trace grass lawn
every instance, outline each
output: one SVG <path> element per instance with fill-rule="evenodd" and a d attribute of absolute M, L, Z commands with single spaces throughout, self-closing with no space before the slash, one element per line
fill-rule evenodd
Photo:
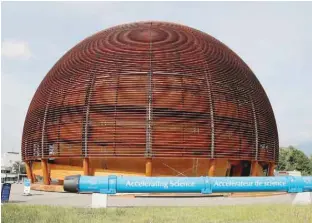
<path fill-rule="evenodd" d="M 97 209 L 75 208 L 71 208 L 47 206 L 38 206 L 11 204 L 4 204 L 1 211 L 3 223 L 11 222 L 34 223 L 55 223 L 59 222 L 70 223 L 77 223 L 82 222 L 95 223 L 116 222 L 121 223 L 125 222 L 148 223 L 174 222 L 178 223 L 182 222 L 189 223 L 201 222 L 202 223 L 228 222 L 253 223 L 257 222 L 266 223 L 280 222 L 283 223 L 312 223 L 312 206 L 270 205 L 227 206 L 213 207 L 200 207 L 180 208 L 176 207 L 151 208 L 119 208 Z"/>

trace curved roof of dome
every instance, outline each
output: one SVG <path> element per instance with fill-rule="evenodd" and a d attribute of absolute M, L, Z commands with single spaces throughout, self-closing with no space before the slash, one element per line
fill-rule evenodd
<path fill-rule="evenodd" d="M 254 74 L 240 58 L 224 44 L 207 34 L 189 27 L 177 24 L 151 21 L 119 25 L 94 34 L 82 41 L 66 53 L 47 74 L 37 90 L 29 108 L 24 127 L 23 140 L 23 157 L 49 157 L 49 147 L 68 143 L 77 146 L 77 156 L 98 155 L 142 156 L 148 152 L 156 156 L 173 156 L 177 155 L 209 157 L 229 157 L 245 159 L 274 160 L 278 159 L 278 135 L 273 111 L 264 90 Z M 64 151 L 52 156 L 66 156 L 73 153 Z M 133 131 L 133 137 L 126 136 L 123 131 Z M 106 120 L 108 127 L 99 127 L 102 120 Z M 104 146 L 115 152 L 100 152 Z M 39 147 L 38 152 L 34 154 L 34 143 Z M 194 136 L 189 133 L 194 131 L 199 133 Z"/>

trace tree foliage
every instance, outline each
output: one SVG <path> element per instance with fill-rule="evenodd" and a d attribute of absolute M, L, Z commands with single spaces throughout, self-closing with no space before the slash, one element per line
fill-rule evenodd
<path fill-rule="evenodd" d="M 310 158 L 304 154 L 301 150 L 297 149 L 292 146 L 288 146 L 290 147 L 280 149 L 279 158 L 278 170 L 285 171 L 292 171 L 297 170 L 295 171 L 300 171 L 302 175 L 312 175 L 312 155 Z"/>
<path fill-rule="evenodd" d="M 19 170 L 21 171 L 19 173 L 22 174 L 26 174 L 26 168 L 24 163 L 17 161 L 14 163 L 13 164 L 13 168 L 14 172 L 18 173 Z"/>

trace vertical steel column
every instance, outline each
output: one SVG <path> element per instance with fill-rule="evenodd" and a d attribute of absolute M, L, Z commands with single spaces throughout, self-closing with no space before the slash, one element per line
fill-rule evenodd
<path fill-rule="evenodd" d="M 92 92 L 94 85 L 96 77 L 96 71 L 98 54 L 96 51 L 95 56 L 96 58 L 94 59 L 93 64 L 94 64 L 92 68 L 90 70 L 90 78 L 89 83 L 87 87 L 85 101 L 85 121 L 83 122 L 82 135 L 82 150 L 83 156 L 85 159 L 88 155 L 88 135 L 89 117 L 90 101 L 92 96 Z"/>
<path fill-rule="evenodd" d="M 61 132 L 61 123 L 62 115 L 60 111 L 59 110 L 58 117 L 59 115 L 58 119 L 58 123 L 57 136 L 57 156 L 61 155 L 60 154 L 60 140 L 61 136 L 60 138 Z M 62 104 L 61 106 L 63 106 Z"/>
<path fill-rule="evenodd" d="M 252 110 L 254 118 L 254 123 L 255 127 L 254 125 L 255 131 L 255 135 L 256 139 L 255 137 L 256 142 L 255 145 L 256 143 L 255 147 L 256 145 L 255 150 L 256 148 L 255 155 L 255 160 L 258 160 L 258 126 L 256 114 L 254 103 L 251 97 L 250 98 L 251 103 L 252 107 Z"/>
<path fill-rule="evenodd" d="M 209 100 L 210 112 L 210 116 L 211 140 L 211 149 L 210 158 L 213 159 L 215 158 L 215 136 L 214 115 L 212 90 L 211 89 L 211 76 L 209 71 L 209 67 L 205 58 L 205 55 L 203 51 L 202 53 L 203 57 L 202 59 L 204 67 L 205 77 L 206 82 L 207 86 L 208 96 Z M 204 46 L 198 46 L 201 48 Z"/>
<path fill-rule="evenodd" d="M 90 175 L 90 173 L 89 168 L 90 170 L 89 163 L 89 158 L 87 158 L 88 154 L 88 133 L 89 117 L 90 101 L 92 93 L 92 91 L 95 81 L 95 74 L 92 74 L 91 78 L 92 78 L 87 90 L 86 97 L 86 112 L 84 125 L 83 132 L 83 143 L 84 141 L 83 152 L 84 157 L 83 160 L 83 171 L 84 175 Z"/>
<path fill-rule="evenodd" d="M 53 91 L 51 91 L 49 95 L 45 109 L 43 120 L 42 127 L 41 143 L 41 156 L 43 159 L 44 155 L 44 139 L 45 131 L 46 117 L 48 112 L 49 106 L 51 95 Z"/>
<path fill-rule="evenodd" d="M 121 76 L 120 71 L 119 71 L 117 75 L 116 86 L 115 85 L 116 90 L 115 99 L 115 103 L 114 110 L 115 108 L 114 115 L 114 155 L 116 155 L 116 134 L 117 120 L 116 122 L 117 116 L 117 108 L 118 98 L 119 88 L 120 74 Z"/>
<path fill-rule="evenodd" d="M 210 89 L 209 91 L 209 95 L 210 107 L 210 111 L 211 127 L 211 158 L 214 159 L 214 157 L 215 151 L 214 153 L 215 141 L 214 143 L 215 139 L 214 122 L 214 112 L 213 107 L 212 94 Z M 209 82 L 207 79 L 207 86 Z M 208 88 L 210 88 L 210 83 L 209 86 Z"/>
<path fill-rule="evenodd" d="M 207 63 L 205 59 L 206 58 L 203 58 L 204 62 L 205 70 L 204 68 L 205 73 L 205 77 L 207 85 L 208 96 L 209 100 L 210 112 L 210 118 L 211 126 L 210 124 L 211 130 L 211 155 L 210 153 L 211 159 L 214 159 L 215 151 L 214 153 L 215 145 L 215 136 L 214 119 L 213 98 L 212 94 L 211 85 L 211 76 L 209 73 L 209 71 Z"/>
<path fill-rule="evenodd" d="M 184 100 L 185 102 L 185 94 L 184 79 L 182 75 L 181 76 L 181 83 L 183 91 L 182 92 L 182 110 L 185 111 Z M 183 152 L 186 152 L 185 147 L 185 122 L 183 122 L 182 125 L 183 141 Z M 183 113 L 183 121 L 185 117 L 185 113 Z M 184 69 L 183 70 L 184 72 Z"/>
<path fill-rule="evenodd" d="M 63 85 L 61 91 L 62 98 L 60 106 L 61 110 L 64 108 L 64 104 L 65 98 L 67 94 L 69 87 L 72 83 L 73 78 L 71 77 L 67 83 L 68 84 L 66 87 L 65 82 Z M 58 138 L 57 143 L 58 141 L 58 146 L 57 155 L 59 156 L 61 154 L 60 151 L 60 140 L 61 126 L 61 122 L 63 113 L 59 111 L 58 124 L 58 128 L 57 132 Z M 64 87 L 65 89 L 65 90 L 63 89 Z"/>
<path fill-rule="evenodd" d="M 41 161 L 41 165 L 43 176 L 43 181 L 44 185 L 49 185 L 50 183 L 50 175 L 48 169 L 48 164 L 47 159 L 42 159 Z"/>
<path fill-rule="evenodd" d="M 89 118 L 90 100 L 92 96 L 92 91 L 95 81 L 95 73 L 91 74 L 91 81 L 88 87 L 86 92 L 85 109 L 85 120 L 83 124 L 83 135 L 82 139 L 83 143 L 83 156 L 86 157 L 88 156 L 88 134 Z"/>
<path fill-rule="evenodd" d="M 272 162 L 276 162 L 276 158 L 277 154 L 276 155 L 276 150 L 278 150 L 277 146 L 275 145 L 277 144 L 275 140 L 274 141 L 273 154 L 273 158 Z M 277 160 L 278 162 L 278 159 Z"/>
<path fill-rule="evenodd" d="M 146 129 L 146 147 L 145 156 L 147 157 L 151 157 L 152 155 L 152 116 L 153 112 L 152 103 L 152 62 L 152 48 L 151 31 L 150 34 L 150 42 L 149 46 L 150 66 L 150 70 L 148 74 L 147 93 L 148 101 L 147 110 Z"/>

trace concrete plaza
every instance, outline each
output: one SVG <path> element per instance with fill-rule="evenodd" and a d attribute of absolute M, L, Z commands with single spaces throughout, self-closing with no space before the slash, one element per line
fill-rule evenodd
<path fill-rule="evenodd" d="M 205 206 L 228 205 L 237 205 L 260 204 L 291 204 L 295 195 L 296 194 L 282 194 L 280 195 L 257 197 L 216 197 L 212 196 L 196 197 L 189 196 L 185 197 L 163 196 L 126 196 L 118 196 L 114 195 L 108 196 L 108 207 L 117 207 L 162 206 Z M 15 203 L 33 205 L 48 205 L 65 206 L 86 208 L 87 207 L 91 207 L 92 198 L 91 194 L 61 193 L 55 192 L 31 191 L 31 196 L 23 196 L 23 184 L 13 184 L 11 189 L 10 202 Z"/>

